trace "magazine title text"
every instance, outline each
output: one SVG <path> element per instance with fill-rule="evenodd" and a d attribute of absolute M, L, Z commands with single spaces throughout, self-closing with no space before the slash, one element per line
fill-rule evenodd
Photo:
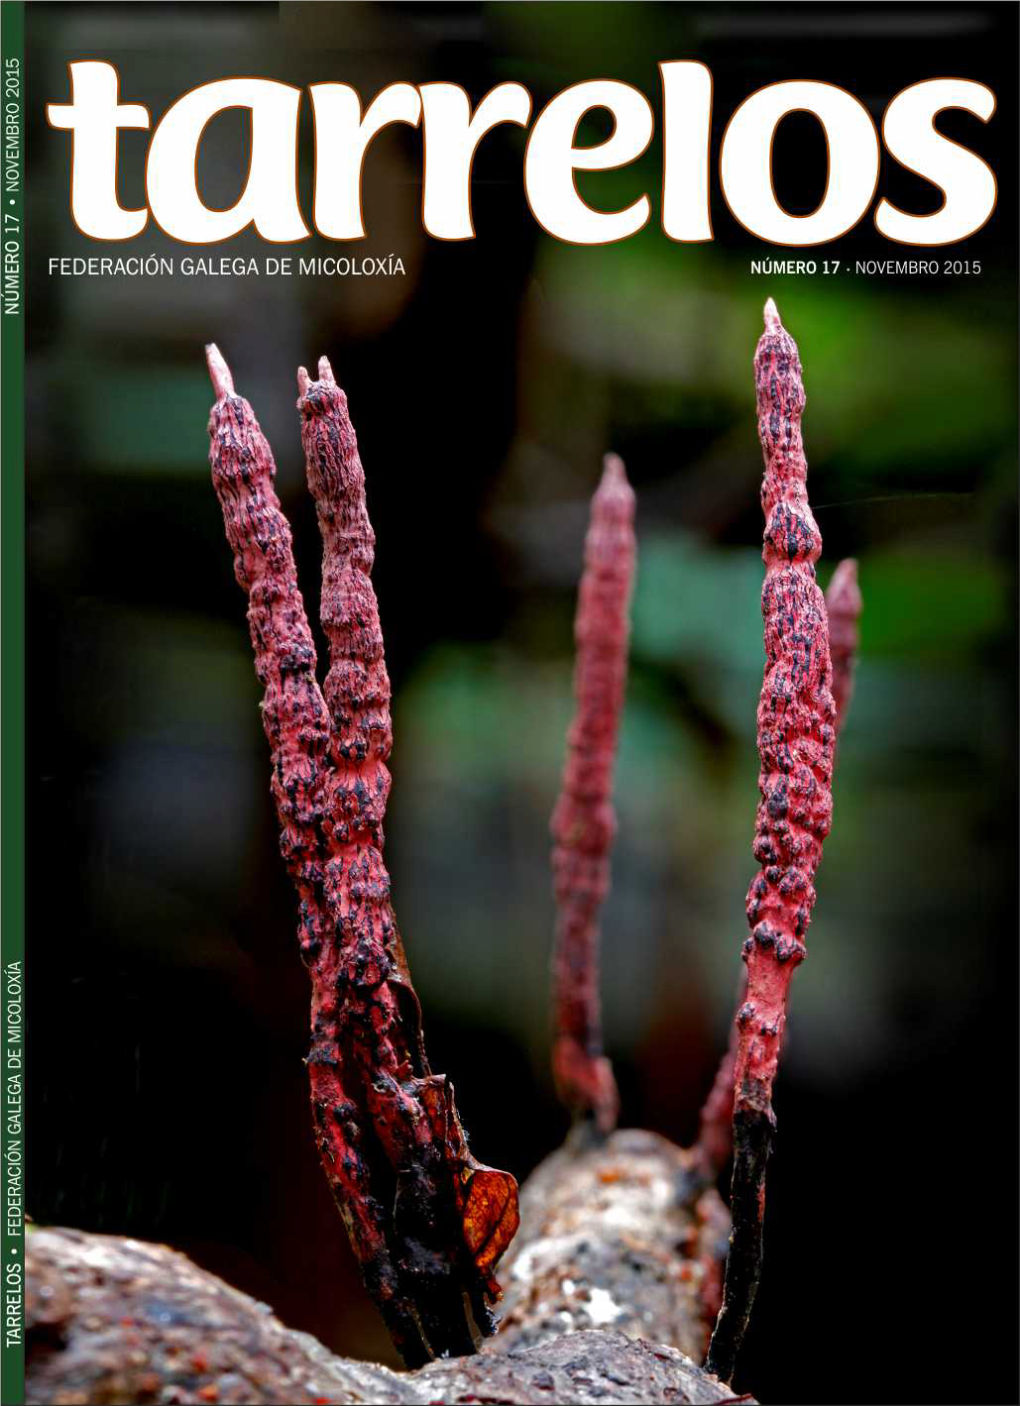
<path fill-rule="evenodd" d="M 308 88 L 315 138 L 314 190 L 310 222 L 322 237 L 343 242 L 366 237 L 361 194 L 362 172 L 372 139 L 390 123 L 422 128 L 422 221 L 428 235 L 444 241 L 472 240 L 471 171 L 478 145 L 495 126 L 507 123 L 530 129 L 524 154 L 523 187 L 534 219 L 556 239 L 584 246 L 616 242 L 641 231 L 653 214 L 648 193 L 619 210 L 596 210 L 577 191 L 575 172 L 612 170 L 638 160 L 652 141 L 656 114 L 642 91 L 622 81 L 600 78 L 574 84 L 551 99 L 532 122 L 532 94 L 518 82 L 501 82 L 473 107 L 466 90 L 451 82 L 391 83 L 364 110 L 357 90 L 341 82 L 315 83 Z M 202 84 L 178 99 L 153 127 L 148 108 L 137 102 L 121 102 L 119 72 L 106 61 L 70 63 L 70 102 L 47 105 L 50 126 L 72 133 L 71 211 L 78 228 L 92 239 L 123 242 L 142 233 L 150 217 L 169 236 L 188 244 L 217 244 L 252 226 L 263 240 L 286 245 L 312 237 L 298 193 L 298 131 L 303 89 L 263 77 L 233 77 Z M 978 81 L 942 76 L 913 84 L 891 98 L 879 131 L 865 105 L 846 89 L 813 79 L 777 82 L 755 91 L 734 110 L 721 140 L 718 177 L 722 196 L 735 219 L 757 238 L 772 244 L 799 247 L 830 243 L 846 234 L 872 210 L 884 152 L 943 192 L 942 206 L 933 213 L 911 213 L 882 198 L 873 209 L 874 224 L 882 236 L 897 243 L 930 247 L 959 242 L 980 229 L 995 210 L 996 177 L 981 156 L 942 135 L 934 125 L 938 113 L 959 108 L 987 124 L 996 109 L 995 93 Z M 685 244 L 712 240 L 710 137 L 713 101 L 712 72 L 698 61 L 660 63 L 663 132 L 662 227 L 669 238 Z M 821 124 L 828 148 L 827 187 L 815 211 L 792 215 L 779 202 L 772 181 L 772 145 L 779 123 L 792 112 L 808 112 Z M 226 210 L 207 206 L 199 190 L 196 163 L 205 128 L 218 114 L 234 107 L 250 112 L 250 165 L 240 198 Z M 119 202 L 117 179 L 119 133 L 123 129 L 152 129 L 146 164 L 146 206 L 131 210 Z M 579 124 L 598 108 L 612 115 L 614 131 L 598 145 L 575 145 Z"/>

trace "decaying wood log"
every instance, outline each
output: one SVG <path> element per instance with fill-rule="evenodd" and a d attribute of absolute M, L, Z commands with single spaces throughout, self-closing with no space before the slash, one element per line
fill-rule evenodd
<path fill-rule="evenodd" d="M 720 1303 L 721 1272 L 730 1226 L 728 1214 L 714 1189 L 706 1189 L 694 1154 L 649 1131 L 621 1130 L 602 1141 L 579 1123 L 563 1148 L 545 1160 L 528 1179 L 521 1198 L 522 1228 L 503 1265 L 504 1295 L 495 1350 L 545 1343 L 565 1333 L 600 1327 L 674 1347 L 700 1362 Z"/>
<path fill-rule="evenodd" d="M 550 1403 L 727 1402 L 734 1392 L 697 1366 L 713 1315 L 728 1224 L 721 1201 L 697 1179 L 694 1155 L 649 1132 L 621 1131 L 602 1142 L 575 1132 L 567 1146 L 544 1162 L 524 1187 L 522 1232 L 506 1267 L 502 1329 L 477 1356 L 437 1361 L 406 1374 L 332 1355 L 311 1336 L 287 1329 L 266 1308 L 164 1246 L 64 1229 L 35 1229 L 28 1238 L 27 1401 L 75 1406 L 158 1403 L 404 1403 L 453 1402 Z"/>

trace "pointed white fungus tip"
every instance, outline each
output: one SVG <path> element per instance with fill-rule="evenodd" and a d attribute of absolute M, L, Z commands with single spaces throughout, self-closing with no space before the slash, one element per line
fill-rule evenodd
<path fill-rule="evenodd" d="M 842 610 L 853 615 L 860 615 L 863 603 L 858 580 L 858 568 L 856 558 L 847 558 L 840 561 L 834 570 L 826 596 L 829 611 Z"/>
<path fill-rule="evenodd" d="M 236 394 L 232 374 L 226 362 L 215 343 L 209 343 L 205 348 L 208 369 L 217 400 Z"/>
<path fill-rule="evenodd" d="M 611 452 L 604 455 L 602 483 L 607 486 L 626 485 L 628 481 L 626 470 L 623 460 L 616 454 Z"/>
<path fill-rule="evenodd" d="M 600 501 L 614 500 L 618 503 L 625 504 L 632 510 L 636 496 L 627 476 L 624 460 L 614 453 L 606 453 L 603 458 L 603 473 L 596 494 Z"/>

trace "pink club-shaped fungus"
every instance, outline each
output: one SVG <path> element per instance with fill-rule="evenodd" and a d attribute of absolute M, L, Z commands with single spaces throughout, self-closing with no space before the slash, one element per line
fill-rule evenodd
<path fill-rule="evenodd" d="M 835 723 L 837 740 L 845 724 L 851 698 L 859 639 L 858 621 L 862 608 L 862 598 L 857 579 L 857 562 L 846 558 L 837 565 L 825 595 L 828 620 L 833 680 L 832 690 L 836 711 Z M 700 1114 L 697 1148 L 703 1173 L 709 1181 L 720 1175 L 729 1159 L 732 1149 L 733 1084 L 738 1042 L 738 1026 L 733 1023 L 728 1049 L 722 1059 Z M 745 1003 L 747 984 L 745 971 L 737 1004 L 738 1011 Z"/>
<path fill-rule="evenodd" d="M 344 395 L 323 358 L 317 382 L 299 371 L 300 411 L 309 487 L 316 502 L 324 550 L 321 616 L 331 655 L 324 691 L 317 682 L 315 649 L 297 582 L 290 530 L 272 485 L 276 465 L 249 403 L 235 393 L 230 371 L 214 346 L 206 352 L 216 397 L 210 419 L 212 475 L 239 581 L 249 597 L 248 617 L 258 677 L 264 689 L 262 719 L 272 756 L 271 785 L 281 829 L 281 849 L 299 899 L 299 945 L 312 985 L 311 1047 L 307 1061 L 316 1139 L 323 1167 L 368 1286 L 409 1366 L 433 1357 L 474 1352 L 472 1321 L 483 1334 L 495 1330 L 488 1303 L 500 1293 L 492 1271 L 518 1226 L 516 1183 L 509 1175 L 481 1165 L 470 1154 L 449 1081 L 429 1069 L 419 1013 L 390 900 L 390 881 L 382 856 L 384 811 L 389 790 L 390 694 L 371 572 L 375 540 L 366 510 L 364 476 Z"/>
<path fill-rule="evenodd" d="M 770 298 L 764 310 L 765 327 L 754 360 L 759 431 L 765 466 L 761 497 L 765 523 L 763 554 L 766 570 L 762 599 L 766 664 L 758 711 L 759 803 L 753 852 L 761 869 L 750 885 L 746 910 L 751 931 L 742 948 L 747 969 L 747 994 L 738 1011 L 733 1090 L 733 1173 L 731 1203 L 733 1222 L 722 1304 L 709 1349 L 707 1368 L 729 1381 L 756 1295 L 761 1266 L 766 1167 L 776 1127 L 771 1098 L 786 1017 L 786 998 L 792 974 L 806 954 L 804 942 L 815 900 L 814 877 L 831 821 L 831 788 L 836 720 L 825 600 L 814 576 L 822 541 L 807 499 L 807 470 L 800 425 L 805 399 L 798 351 Z"/>
<path fill-rule="evenodd" d="M 553 966 L 554 1010 L 553 1071 L 561 1101 L 577 1115 L 592 1118 L 599 1132 L 611 1132 L 617 1119 L 618 1097 L 610 1062 L 603 1056 L 599 983 L 599 914 L 610 884 L 610 856 L 616 825 L 612 799 L 613 776 L 626 681 L 630 603 L 635 563 L 634 496 L 620 458 L 606 455 L 601 483 L 593 498 L 575 621 L 575 713 L 568 735 L 561 790 L 552 818 L 554 887 L 557 916 Z"/>

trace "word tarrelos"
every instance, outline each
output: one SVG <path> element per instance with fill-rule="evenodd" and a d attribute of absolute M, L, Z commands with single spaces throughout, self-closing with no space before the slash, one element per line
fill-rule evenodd
<path fill-rule="evenodd" d="M 624 240 L 646 226 L 653 210 L 647 193 L 617 211 L 596 210 L 578 193 L 574 172 L 612 170 L 638 160 L 653 139 L 656 115 L 644 93 L 626 82 L 602 78 L 576 83 L 551 98 L 532 123 L 532 96 L 520 82 L 501 82 L 473 106 L 465 90 L 452 82 L 390 83 L 364 109 L 356 89 L 338 81 L 309 85 L 315 140 L 315 180 L 310 223 L 321 236 L 339 241 L 365 238 L 361 191 L 363 166 L 373 137 L 394 122 L 422 129 L 422 221 L 427 234 L 441 241 L 472 240 L 471 174 L 475 152 L 486 134 L 501 123 L 530 128 L 523 161 L 523 190 L 534 218 L 552 237 L 583 246 Z M 883 151 L 942 191 L 944 203 L 932 214 L 911 214 L 880 198 L 874 211 L 874 226 L 889 241 L 929 247 L 961 241 L 984 226 L 996 206 L 995 174 L 976 153 L 943 136 L 933 125 L 938 113 L 958 108 L 987 123 L 995 112 L 996 96 L 986 85 L 962 78 L 941 77 L 911 84 L 888 102 L 879 131 L 865 105 L 846 89 L 818 80 L 790 80 L 767 85 L 746 98 L 731 115 L 721 141 L 718 177 L 723 198 L 735 219 L 756 237 L 776 245 L 811 246 L 838 240 L 866 216 L 877 192 Z M 156 124 L 147 150 L 145 207 L 130 210 L 119 203 L 117 184 L 119 131 L 153 127 L 148 109 L 139 103 L 121 103 L 118 71 L 103 60 L 70 63 L 71 102 L 47 105 L 50 125 L 73 133 L 71 210 L 80 231 L 97 240 L 128 240 L 142 233 L 151 217 L 165 233 L 186 244 L 210 244 L 231 238 L 251 226 L 265 241 L 289 245 L 313 235 L 298 195 L 297 150 L 303 89 L 264 77 L 231 77 L 203 84 L 177 99 Z M 712 72 L 700 61 L 661 62 L 663 149 L 661 220 L 666 236 L 681 243 L 712 241 L 710 139 L 713 102 Z M 820 123 L 828 147 L 825 195 L 812 213 L 792 216 L 779 202 L 772 181 L 772 144 L 780 122 L 792 112 L 808 112 Z M 196 162 L 205 129 L 216 115 L 233 107 L 250 112 L 250 162 L 243 191 L 229 209 L 209 208 L 198 190 Z M 615 121 L 611 136 L 596 145 L 575 146 L 579 123 L 591 110 L 606 110 Z"/>

